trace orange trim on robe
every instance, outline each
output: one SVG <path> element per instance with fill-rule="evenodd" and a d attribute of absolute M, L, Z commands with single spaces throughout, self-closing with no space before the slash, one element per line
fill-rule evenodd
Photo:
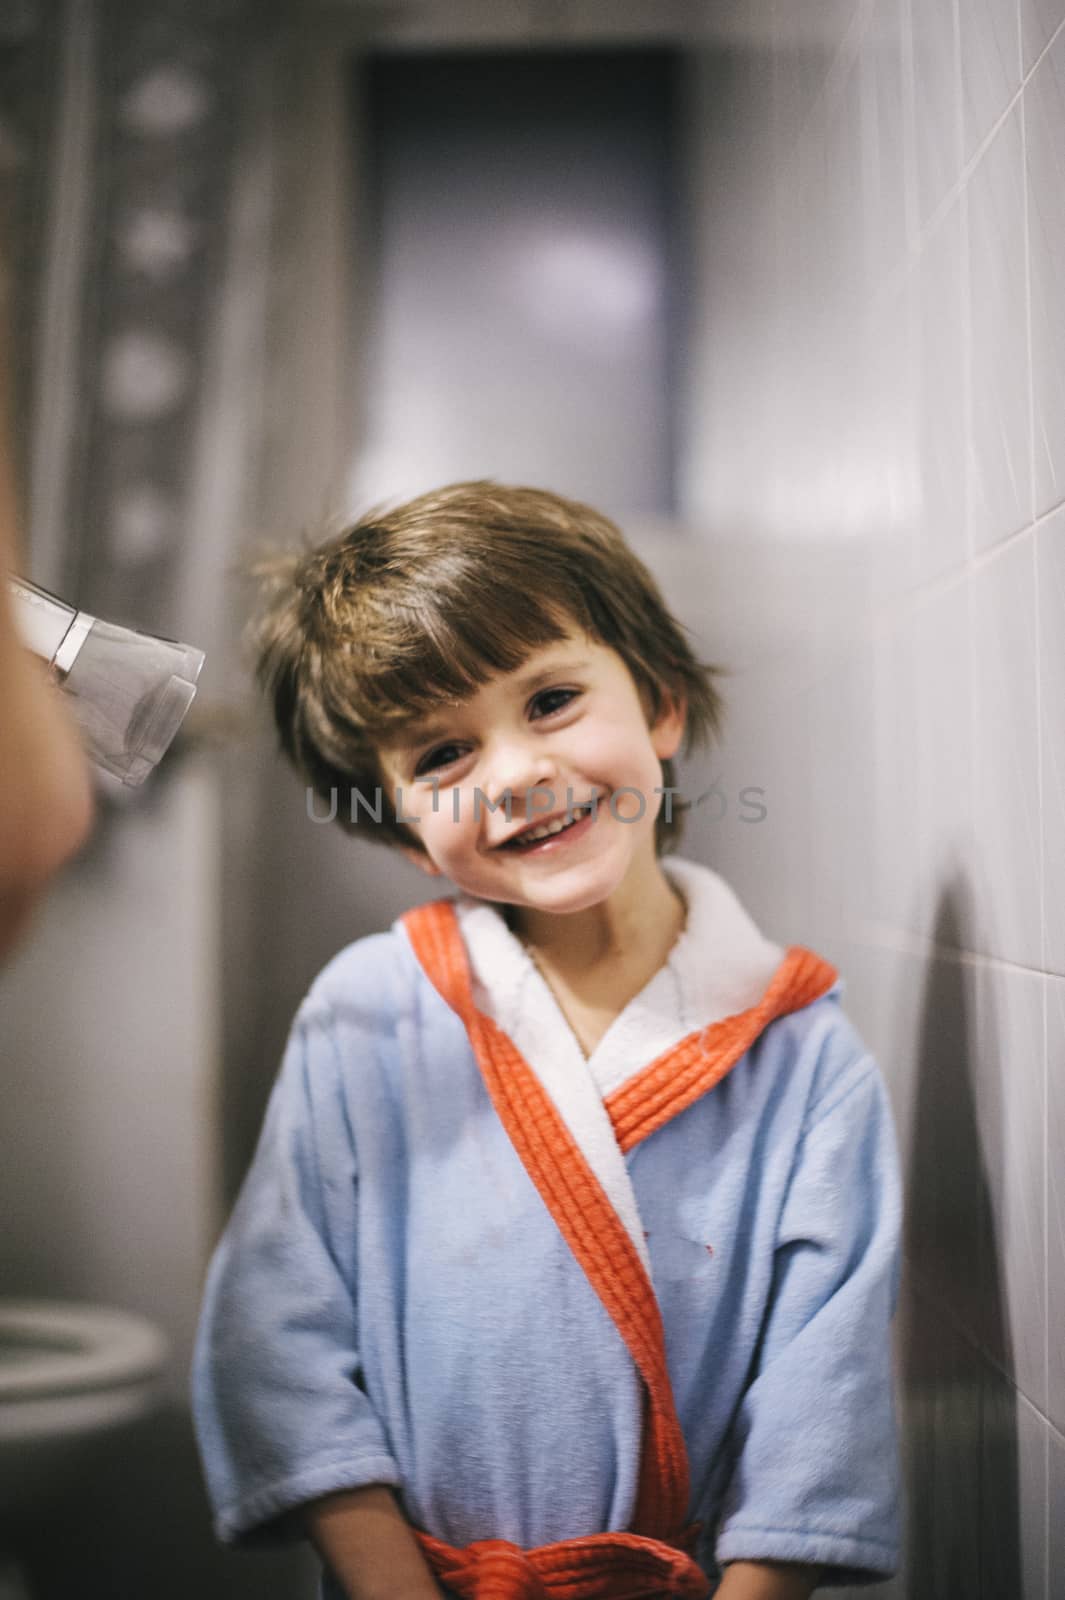
<path fill-rule="evenodd" d="M 685 1523 L 690 1490 L 688 1459 L 666 1365 L 664 1329 L 653 1286 L 628 1233 L 573 1136 L 540 1081 L 508 1035 L 474 1004 L 469 961 L 452 900 L 440 900 L 415 908 L 401 917 L 416 958 L 440 995 L 465 1024 L 485 1085 L 507 1134 L 566 1241 L 628 1347 L 644 1384 L 644 1422 L 633 1532 L 599 1534 L 525 1550 L 504 1540 L 484 1540 L 459 1550 L 416 1529 L 417 1538 L 439 1581 L 468 1600 L 633 1600 L 668 1595 L 703 1600 L 710 1583 L 692 1557 L 700 1525 Z M 610 1095 L 605 1103 L 622 1150 L 627 1151 L 719 1082 L 775 1017 L 800 1008 L 827 991 L 837 977 L 834 969 L 811 952 L 791 946 L 758 1006 L 689 1035 Z"/>

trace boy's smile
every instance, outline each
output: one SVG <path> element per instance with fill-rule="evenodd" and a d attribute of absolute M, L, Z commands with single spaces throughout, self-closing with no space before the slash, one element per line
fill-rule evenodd
<path fill-rule="evenodd" d="M 620 895 L 626 906 L 634 906 L 642 893 L 656 900 L 662 875 L 655 854 L 655 822 L 662 800 L 661 763 L 676 752 L 684 732 L 684 707 L 666 704 L 652 729 L 633 678 L 620 654 L 575 630 L 567 637 L 534 651 L 515 672 L 495 675 L 466 700 L 411 728 L 381 752 L 385 779 L 394 794 L 402 790 L 402 814 L 422 840 L 425 856 L 413 849 L 403 852 L 430 875 L 445 874 L 459 889 L 475 897 L 525 908 L 530 917 L 582 912 Z M 520 837 L 551 827 L 551 837 L 520 844 Z"/>

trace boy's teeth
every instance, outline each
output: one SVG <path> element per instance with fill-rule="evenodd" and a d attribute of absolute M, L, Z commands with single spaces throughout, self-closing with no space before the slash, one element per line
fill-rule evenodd
<path fill-rule="evenodd" d="M 589 807 L 574 808 L 569 814 L 568 820 L 564 818 L 521 835 L 516 842 L 519 847 L 526 844 L 548 837 L 561 831 L 586 813 Z"/>
<path fill-rule="evenodd" d="M 563 830 L 568 824 L 563 820 L 559 820 L 553 823 L 531 831 L 521 836 L 521 843 L 527 843 L 534 842 L 553 835 Z"/>

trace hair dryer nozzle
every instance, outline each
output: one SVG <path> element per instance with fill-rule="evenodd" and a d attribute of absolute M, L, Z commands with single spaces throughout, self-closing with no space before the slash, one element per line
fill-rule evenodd
<path fill-rule="evenodd" d="M 168 749 L 193 699 L 205 656 L 194 647 L 108 623 L 77 610 L 23 579 L 10 580 L 18 624 L 27 646 L 54 666 L 93 761 L 131 787 L 141 784 Z"/>

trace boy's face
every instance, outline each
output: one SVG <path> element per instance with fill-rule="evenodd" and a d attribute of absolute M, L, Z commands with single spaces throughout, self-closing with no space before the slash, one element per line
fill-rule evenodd
<path fill-rule="evenodd" d="M 634 680 L 620 655 L 575 629 L 564 638 L 535 651 L 512 673 L 495 675 L 470 698 L 433 714 L 381 751 L 385 781 L 394 798 L 402 790 L 402 816 L 421 838 L 426 855 L 412 849 L 403 852 L 430 875 L 446 875 L 459 889 L 478 898 L 559 913 L 583 910 L 608 898 L 635 866 L 641 871 L 655 861 L 654 823 L 661 805 L 661 762 L 677 752 L 684 730 L 685 706 L 666 704 L 656 724 L 650 728 Z M 597 796 L 597 811 L 540 846 L 521 848 L 508 842 L 524 830 L 566 817 Z"/>

